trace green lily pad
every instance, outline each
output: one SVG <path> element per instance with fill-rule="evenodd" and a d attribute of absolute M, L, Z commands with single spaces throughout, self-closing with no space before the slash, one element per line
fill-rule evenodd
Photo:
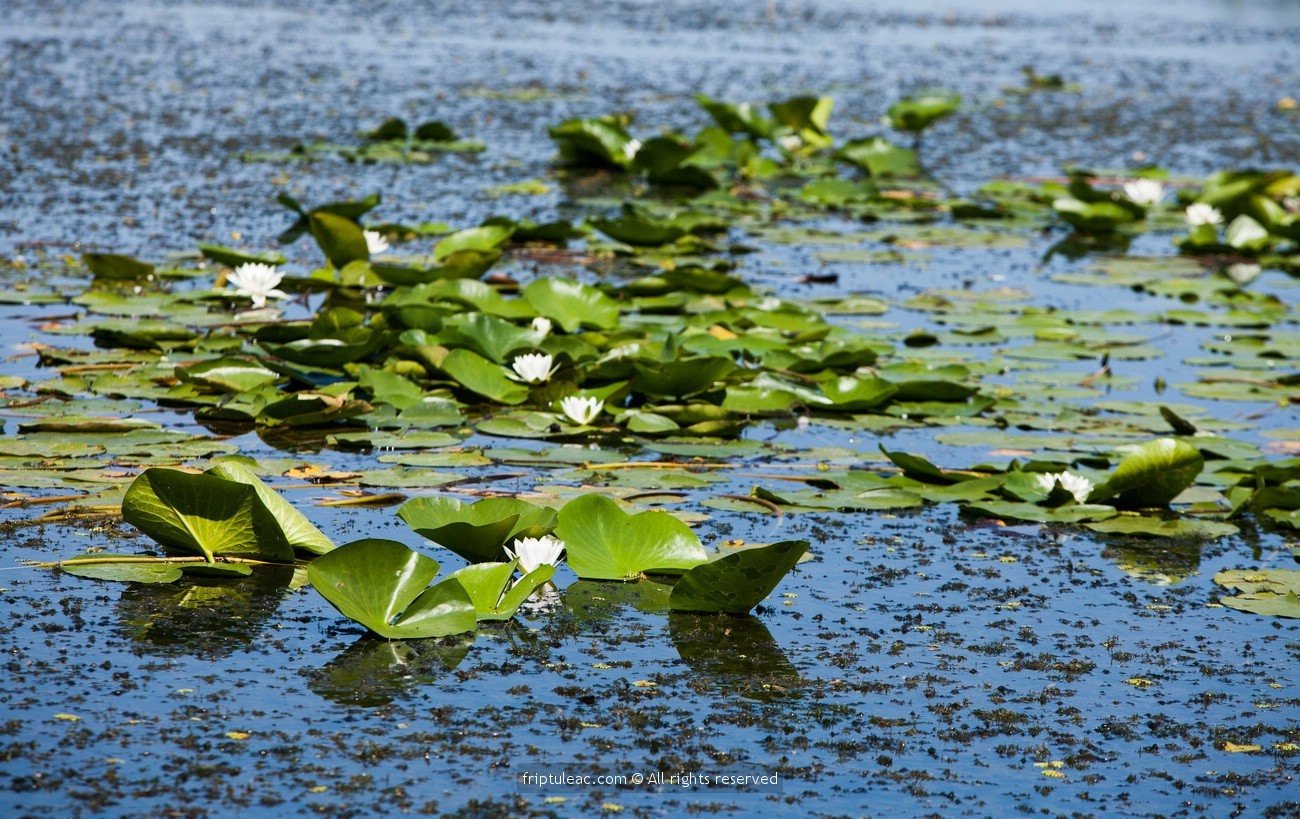
<path fill-rule="evenodd" d="M 560 510 L 555 534 L 566 544 L 569 565 L 579 578 L 591 580 L 633 580 L 644 573 L 679 574 L 707 561 L 707 555 L 698 538 L 686 524 L 664 511 L 652 510 L 634 515 L 625 512 L 613 501 L 600 495 L 588 494 L 571 501 Z"/>
<path fill-rule="evenodd" d="M 1216 583 L 1243 592 L 1235 596 L 1220 598 L 1223 604 L 1235 609 L 1266 616 L 1278 616 L 1290 618 L 1300 618 L 1300 570 L 1276 569 L 1259 570 L 1231 570 L 1217 573 L 1213 578 Z"/>
<path fill-rule="evenodd" d="M 61 570 L 69 574 L 89 579 L 154 584 L 168 584 L 180 579 L 183 573 L 180 567 L 174 564 L 139 562 L 138 556 L 107 553 L 94 553 L 81 556 L 99 561 L 112 558 L 136 558 L 130 562 L 110 563 L 101 562 L 77 564 L 78 557 L 60 565 Z"/>
<path fill-rule="evenodd" d="M 617 325 L 619 317 L 619 307 L 616 302 L 597 289 L 570 279 L 550 278 L 539 278 L 529 283 L 523 290 L 524 299 L 541 315 L 555 321 L 567 332 L 572 333 L 585 326 L 601 329 L 612 329 Z"/>
<path fill-rule="evenodd" d="M 490 620 L 501 621 L 512 619 L 520 606 L 535 590 L 554 576 L 555 566 L 543 564 L 511 585 L 511 580 L 518 561 L 511 561 L 507 563 L 480 563 L 465 567 L 451 574 L 465 589 L 476 608 L 478 621 Z"/>
<path fill-rule="evenodd" d="M 317 556 L 335 549 L 333 542 L 290 503 L 261 480 L 251 469 L 235 460 L 222 460 L 208 470 L 207 474 L 252 486 L 265 506 L 270 511 L 291 547 Z"/>
<path fill-rule="evenodd" d="M 411 639 L 437 637 L 475 631 L 478 611 L 465 589 L 457 580 L 448 579 L 433 586 L 428 585 L 437 575 L 439 564 L 396 541 L 381 539 L 365 539 L 346 544 L 314 560 L 308 567 L 308 578 L 314 588 L 342 614 L 382 637 L 390 639 Z"/>
<path fill-rule="evenodd" d="M 1231 524 L 1209 520 L 1187 519 L 1169 520 L 1153 517 L 1124 515 L 1107 520 L 1086 524 L 1087 529 L 1106 534 L 1121 534 L 1154 537 L 1195 537 L 1211 539 L 1239 533 L 1238 527 Z"/>
<path fill-rule="evenodd" d="M 468 505 L 457 499 L 422 497 L 407 501 L 398 511 L 398 516 L 420 535 L 452 551 L 472 563 L 492 563 L 506 559 L 505 548 L 517 538 L 540 537 L 548 533 L 556 526 L 556 514 L 554 510 L 512 498 L 488 498 Z"/>
<path fill-rule="evenodd" d="M 172 469 L 150 468 L 139 475 L 127 490 L 122 503 L 123 518 L 163 546 L 182 553 L 201 555 L 211 562 L 218 556 L 240 557 L 289 563 L 293 561 L 293 550 L 273 512 L 269 510 L 254 487 L 248 484 L 208 474 L 194 474 Z"/>
<path fill-rule="evenodd" d="M 745 614 L 765 599 L 782 579 L 799 561 L 809 548 L 808 541 L 785 541 L 769 545 L 750 548 L 726 555 L 687 571 L 674 587 L 669 603 L 672 610 Z"/>
<path fill-rule="evenodd" d="M 1199 450 L 1187 442 L 1170 438 L 1160 438 L 1137 447 L 1123 458 L 1106 483 L 1099 487 L 1104 493 L 1093 497 L 1103 499 L 1113 496 L 1119 504 L 1145 507 L 1166 505 L 1196 480 L 1204 465 L 1204 459 Z"/>

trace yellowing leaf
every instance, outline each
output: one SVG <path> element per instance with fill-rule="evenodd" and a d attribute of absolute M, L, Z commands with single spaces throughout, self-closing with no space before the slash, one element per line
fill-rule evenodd
<path fill-rule="evenodd" d="M 54 714 L 54 718 L 58 720 L 69 721 L 75 722 L 80 720 L 81 718 L 75 715 L 63 713 Z"/>
<path fill-rule="evenodd" d="M 249 738 L 251 734 L 239 731 L 230 731 L 225 734 L 226 737 L 233 740 L 244 740 Z"/>
<path fill-rule="evenodd" d="M 1261 746 L 1252 744 L 1238 744 L 1231 742 L 1225 742 L 1223 750 L 1232 753 L 1242 753 L 1253 752 L 1261 750 Z"/>
<path fill-rule="evenodd" d="M 1135 677 L 1133 678 L 1125 679 L 1124 682 L 1138 688 L 1145 688 L 1155 684 L 1153 680 L 1143 678 Z"/>

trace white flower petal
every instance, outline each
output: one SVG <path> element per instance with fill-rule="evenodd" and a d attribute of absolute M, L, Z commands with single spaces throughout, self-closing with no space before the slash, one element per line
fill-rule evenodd
<path fill-rule="evenodd" d="M 604 406 L 604 401 L 593 397 L 567 396 L 560 401 L 560 410 L 573 422 L 580 425 L 588 425 L 599 415 Z"/>
<path fill-rule="evenodd" d="M 382 234 L 376 231 L 366 230 L 362 232 L 367 244 L 368 252 L 371 256 L 386 252 L 389 248 L 389 243 Z"/>
<path fill-rule="evenodd" d="M 1194 203 L 1187 207 L 1184 216 L 1187 223 L 1194 227 L 1204 225 L 1216 225 L 1223 222 L 1223 215 L 1218 209 L 1206 203 Z"/>

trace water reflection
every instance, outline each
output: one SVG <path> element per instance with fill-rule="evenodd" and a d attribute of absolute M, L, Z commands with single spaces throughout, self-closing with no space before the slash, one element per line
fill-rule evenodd
<path fill-rule="evenodd" d="M 617 616 L 621 608 L 630 607 L 641 612 L 649 613 L 666 611 L 673 585 L 644 579 L 635 583 L 601 582 L 580 580 L 569 585 L 564 591 L 563 600 L 566 610 L 583 621 L 593 621 L 606 620 Z"/>
<path fill-rule="evenodd" d="M 129 584 L 115 607 L 127 632 L 139 649 L 147 653 L 174 656 L 184 654 L 223 657 L 250 645 L 275 613 L 293 577 L 292 567 L 257 567 L 250 576 L 241 578 L 185 578 L 174 584 Z"/>
<path fill-rule="evenodd" d="M 1172 541 L 1162 538 L 1148 541 L 1137 541 L 1113 545 L 1104 550 L 1103 555 L 1132 578 L 1157 586 L 1170 586 L 1180 583 L 1195 574 L 1199 566 L 1203 541 Z"/>
<path fill-rule="evenodd" d="M 755 700 L 764 701 L 798 696 L 796 685 L 800 679 L 798 670 L 785 654 L 762 621 L 753 616 L 705 615 L 673 612 L 668 619 L 670 636 L 683 661 L 695 671 L 710 678 L 725 692 Z"/>
<path fill-rule="evenodd" d="M 363 637 L 351 645 L 322 668 L 307 672 L 309 689 L 326 699 L 339 704 L 372 707 L 388 704 L 411 689 L 436 680 L 457 667 L 466 657 L 474 641 L 472 634 L 407 642 L 388 641 L 370 636 Z"/>
<path fill-rule="evenodd" d="M 1127 253 L 1132 240 L 1130 235 L 1119 232 L 1089 234 L 1073 232 L 1051 246 L 1042 257 L 1041 264 L 1045 265 L 1056 256 L 1060 256 L 1069 261 L 1078 261 L 1094 254 L 1104 254 L 1123 255 Z"/>

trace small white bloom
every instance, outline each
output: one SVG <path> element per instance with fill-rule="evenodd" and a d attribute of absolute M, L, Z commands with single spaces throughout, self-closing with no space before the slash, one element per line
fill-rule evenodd
<path fill-rule="evenodd" d="M 236 294 L 251 297 L 254 309 L 259 309 L 265 306 L 268 297 L 286 299 L 291 298 L 288 294 L 276 288 L 283 278 L 283 274 L 278 272 L 274 266 L 260 263 L 249 263 L 238 266 L 227 278 L 227 283 L 236 288 Z"/>
<path fill-rule="evenodd" d="M 1222 213 L 1211 205 L 1204 203 L 1194 203 L 1185 210 L 1185 220 L 1190 226 L 1215 225 L 1222 223 L 1223 219 Z"/>
<path fill-rule="evenodd" d="M 1258 277 L 1262 271 L 1262 265 L 1251 263 L 1235 263 L 1227 266 L 1224 272 L 1230 279 L 1239 285 L 1244 285 L 1249 283 Z"/>
<path fill-rule="evenodd" d="M 386 252 L 389 248 L 389 244 L 382 234 L 376 231 L 366 230 L 362 232 L 367 244 L 368 252 L 371 256 Z"/>
<path fill-rule="evenodd" d="M 567 396 L 560 401 L 560 409 L 569 419 L 580 425 L 590 424 L 600 413 L 604 406 L 604 401 L 593 397 Z"/>
<path fill-rule="evenodd" d="M 516 357 L 512 363 L 512 367 L 522 381 L 529 383 L 541 383 L 547 381 L 559 367 L 553 367 L 553 356 L 546 354 L 524 354 Z"/>
<path fill-rule="evenodd" d="M 514 552 L 508 546 L 505 550 L 510 559 L 518 559 L 521 572 L 526 575 L 542 565 L 558 565 L 562 560 L 562 554 L 565 548 L 564 542 L 550 535 L 539 538 L 523 538 L 516 541 Z"/>
<path fill-rule="evenodd" d="M 627 160 L 632 160 L 642 147 L 642 144 L 640 140 L 633 138 L 623 145 L 623 152 Z"/>
<path fill-rule="evenodd" d="M 1123 191 L 1126 197 L 1136 204 L 1147 206 L 1158 204 L 1165 197 L 1165 189 L 1163 184 L 1155 180 L 1149 179 L 1138 179 L 1124 184 Z"/>
<path fill-rule="evenodd" d="M 792 134 L 778 138 L 777 143 L 779 147 L 788 152 L 792 153 L 796 152 L 803 147 L 803 142 L 800 136 Z"/>
<path fill-rule="evenodd" d="M 538 316 L 532 320 L 531 325 L 533 331 L 538 333 L 544 337 L 550 334 L 553 328 L 553 324 L 551 320 L 547 318 Z"/>
<path fill-rule="evenodd" d="M 1041 473 L 1034 476 L 1038 484 L 1044 491 L 1050 493 L 1058 482 L 1062 488 L 1071 493 L 1077 503 L 1085 503 L 1094 488 L 1094 484 L 1088 478 L 1065 471 L 1061 473 Z"/>

